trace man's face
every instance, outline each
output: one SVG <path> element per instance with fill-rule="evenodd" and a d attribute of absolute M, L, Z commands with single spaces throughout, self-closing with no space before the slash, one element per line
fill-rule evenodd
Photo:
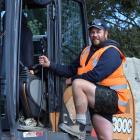
<path fill-rule="evenodd" d="M 106 40 L 108 35 L 108 31 L 104 30 L 105 29 L 91 28 L 89 32 L 89 36 L 92 43 L 92 44 L 97 45 L 98 45 Z"/>

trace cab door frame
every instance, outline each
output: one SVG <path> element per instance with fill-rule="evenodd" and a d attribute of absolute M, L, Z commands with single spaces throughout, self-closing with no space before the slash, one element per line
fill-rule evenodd
<path fill-rule="evenodd" d="M 6 84 L 5 85 L 5 90 L 4 90 L 6 97 L 6 105 L 8 121 L 9 121 L 10 133 L 11 136 L 16 136 L 16 127 L 17 107 L 16 102 L 17 104 L 18 88 L 19 82 L 18 84 L 19 79 L 18 74 L 19 76 L 19 71 L 18 67 L 19 61 L 19 44 L 20 44 L 19 40 L 19 36 L 20 32 L 19 33 L 20 26 L 19 22 L 20 24 L 22 5 L 22 0 L 17 0 L 14 2 L 11 0 L 7 0 L 5 1 L 6 11 L 6 28 L 4 53 L 5 67 L 6 72 L 5 70 L 6 75 L 5 80 Z"/>

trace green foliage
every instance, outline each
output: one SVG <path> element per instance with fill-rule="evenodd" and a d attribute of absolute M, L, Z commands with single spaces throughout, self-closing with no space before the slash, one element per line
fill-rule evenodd
<path fill-rule="evenodd" d="M 88 19 L 89 22 L 93 20 L 95 18 L 101 18 L 105 20 L 110 26 L 110 38 L 111 38 L 119 42 L 121 50 L 123 50 L 126 55 L 130 57 L 133 56 L 140 58 L 140 54 L 138 50 L 139 50 L 140 46 L 140 38 L 139 40 L 140 32 L 140 1 L 136 0 L 108 0 L 104 1 L 100 0 L 86 0 L 87 7 Z"/>
<path fill-rule="evenodd" d="M 25 13 L 27 14 L 28 21 L 28 25 L 31 30 L 34 36 L 35 35 L 42 35 L 46 33 L 47 27 L 47 8 L 40 9 L 36 8 L 38 9 L 25 9 L 24 12 Z"/>
<path fill-rule="evenodd" d="M 33 34 L 39 35 L 40 33 L 41 28 L 42 30 L 42 23 L 40 22 L 36 19 L 32 20 L 31 19 L 28 23 L 29 26 L 32 31 Z"/>

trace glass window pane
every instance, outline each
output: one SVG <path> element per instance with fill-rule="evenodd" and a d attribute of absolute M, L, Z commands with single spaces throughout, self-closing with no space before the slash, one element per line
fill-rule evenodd
<path fill-rule="evenodd" d="M 38 8 L 28 9 L 24 9 L 24 14 L 27 18 L 27 22 L 28 26 L 30 29 L 33 35 L 32 42 L 33 40 L 34 52 L 34 64 L 37 64 L 38 62 L 38 58 L 43 52 L 43 50 L 44 48 L 46 52 L 47 40 L 47 9 L 46 7 L 44 8 Z M 45 48 L 42 47 L 44 46 Z M 42 43 L 43 41 L 43 45 Z"/>
<path fill-rule="evenodd" d="M 35 9 L 28 9 L 24 10 L 24 12 L 28 19 L 28 25 L 32 31 L 33 35 L 42 35 L 46 34 L 47 30 L 47 9 L 45 8 L 37 8 Z"/>
<path fill-rule="evenodd" d="M 61 57 L 61 63 L 67 63 L 67 64 L 74 60 L 78 55 L 80 51 L 84 44 L 83 27 L 82 19 L 81 8 L 79 3 L 71 0 L 62 0 L 62 40 Z"/>

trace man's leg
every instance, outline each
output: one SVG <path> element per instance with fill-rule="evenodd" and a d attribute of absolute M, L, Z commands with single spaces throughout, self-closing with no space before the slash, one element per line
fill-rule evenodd
<path fill-rule="evenodd" d="M 97 114 L 94 114 L 92 118 L 92 122 L 98 138 L 98 140 L 112 140 L 112 132 L 113 134 L 112 130 L 113 132 L 112 123 L 111 122 L 102 116 Z"/>
<path fill-rule="evenodd" d="M 86 114 L 88 105 L 92 106 L 93 107 L 94 107 L 95 101 L 95 92 L 96 86 L 93 84 L 85 80 L 81 79 L 77 79 L 75 80 L 74 80 L 72 84 L 73 94 L 75 104 L 76 112 L 77 116 L 76 114 L 76 121 L 81 124 L 84 125 L 86 124 Z"/>
<path fill-rule="evenodd" d="M 87 81 L 81 79 L 77 79 L 73 82 L 72 87 L 73 85 L 73 93 L 76 109 L 77 117 L 77 121 L 83 124 L 85 119 L 84 120 L 85 113 L 87 110 L 87 106 L 88 106 L 96 112 L 104 114 L 108 114 L 109 116 L 117 112 L 118 110 L 118 97 L 116 91 L 113 90 L 107 87 L 101 86 L 97 86 L 97 87 L 93 84 Z M 112 140 L 112 120 L 107 119 L 103 116 L 102 116 L 95 114 L 93 116 L 93 123 L 98 136 L 98 139 L 101 140 Z M 96 97 L 96 104 L 95 101 L 95 95 Z M 95 94 L 96 91 L 96 96 Z M 81 115 L 78 115 L 79 114 Z"/>
<path fill-rule="evenodd" d="M 59 125 L 60 128 L 68 133 L 77 137 L 82 140 L 85 140 L 85 132 L 84 130 L 86 122 L 86 117 L 87 107 L 90 103 L 91 106 L 94 106 L 95 102 L 95 92 L 96 86 L 93 84 L 85 80 L 79 79 L 77 79 L 73 81 L 72 86 L 73 92 L 73 96 L 75 104 L 76 112 L 77 113 L 76 120 L 77 121 L 79 125 L 78 125 L 79 127 L 78 128 L 73 125 L 74 126 L 69 126 L 63 123 Z"/>
<path fill-rule="evenodd" d="M 89 107 L 89 109 L 92 120 L 93 125 L 96 132 L 99 140 L 112 140 L 112 118 L 113 114 L 117 113 L 118 111 L 118 97 L 116 91 L 113 90 L 108 87 L 100 86 L 98 85 L 96 88 L 96 102 L 94 106 L 94 110 L 92 107 Z"/>

